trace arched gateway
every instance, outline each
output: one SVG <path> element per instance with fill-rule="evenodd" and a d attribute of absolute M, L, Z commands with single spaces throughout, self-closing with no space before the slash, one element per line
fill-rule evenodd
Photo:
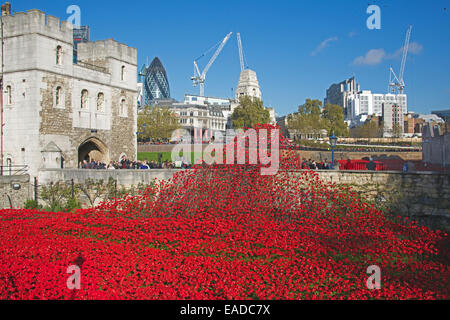
<path fill-rule="evenodd" d="M 88 162 L 94 161 L 101 162 L 108 164 L 110 160 L 108 147 L 102 141 L 97 138 L 89 138 L 80 145 L 78 149 L 78 161 L 81 162 L 86 160 Z"/>

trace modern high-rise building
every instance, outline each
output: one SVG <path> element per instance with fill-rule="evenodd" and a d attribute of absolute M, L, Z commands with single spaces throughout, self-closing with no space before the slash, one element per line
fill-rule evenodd
<path fill-rule="evenodd" d="M 369 90 L 361 90 L 360 86 L 356 81 L 354 77 L 353 77 L 337 84 L 333 84 L 327 91 L 327 95 L 324 101 L 324 105 L 333 104 L 341 106 L 344 110 L 344 116 L 349 126 L 357 126 L 363 124 L 369 117 L 374 115 L 380 117 L 383 115 L 383 104 L 395 104 L 399 106 L 404 115 L 408 113 L 407 104 L 407 94 L 381 94 L 373 93 Z"/>
<path fill-rule="evenodd" d="M 78 51 L 78 44 L 81 43 L 85 43 L 90 42 L 90 30 L 89 26 L 81 26 L 78 28 L 73 27 L 73 42 L 74 46 L 73 53 L 73 57 L 74 63 L 77 63 Z"/>
<path fill-rule="evenodd" d="M 332 104 L 341 106 L 344 110 L 344 115 L 346 119 L 350 118 L 347 107 L 348 105 L 348 98 L 350 95 L 354 95 L 360 92 L 360 85 L 356 83 L 356 81 L 354 77 L 343 81 L 337 84 L 333 84 L 327 91 L 325 100 L 324 101 L 324 106 L 328 104 Z"/>
<path fill-rule="evenodd" d="M 374 115 L 379 116 L 383 116 L 383 104 L 394 104 L 399 106 L 403 116 L 407 113 L 407 94 L 376 94 L 369 91 L 362 91 L 355 94 L 351 94 L 347 96 L 347 115 L 346 119 L 351 126 L 357 126 L 364 123 L 368 117 Z"/>
<path fill-rule="evenodd" d="M 144 66 L 139 74 L 139 82 L 142 83 L 140 97 L 138 98 L 140 107 L 142 106 L 154 104 L 154 101 L 162 99 L 170 99 L 170 89 L 167 75 L 166 71 L 158 57 L 155 57 L 149 67 Z"/>
<path fill-rule="evenodd" d="M 383 127 L 383 137 L 402 137 L 404 134 L 404 115 L 402 107 L 398 104 L 394 102 L 385 102 L 382 107 Z"/>

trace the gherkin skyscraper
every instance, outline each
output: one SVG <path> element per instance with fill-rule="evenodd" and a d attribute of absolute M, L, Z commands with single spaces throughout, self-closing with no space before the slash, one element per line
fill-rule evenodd
<path fill-rule="evenodd" d="M 150 105 L 154 101 L 160 99 L 170 99 L 170 89 L 168 80 L 166 72 L 159 58 L 156 56 L 148 68 L 144 66 L 140 73 L 141 78 L 143 83 L 143 104 Z"/>

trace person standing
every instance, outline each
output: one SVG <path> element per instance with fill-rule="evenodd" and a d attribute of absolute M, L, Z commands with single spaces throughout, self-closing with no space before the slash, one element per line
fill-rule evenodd
<path fill-rule="evenodd" d="M 340 169 L 340 165 L 339 161 L 336 160 L 334 166 L 334 170 L 335 170 L 339 171 Z"/>
<path fill-rule="evenodd" d="M 376 164 L 373 160 L 373 158 L 370 158 L 369 164 L 368 162 L 366 166 L 369 171 L 376 171 Z"/>

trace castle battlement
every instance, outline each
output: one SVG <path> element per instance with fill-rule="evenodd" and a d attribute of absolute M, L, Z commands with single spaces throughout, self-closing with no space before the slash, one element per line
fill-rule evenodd
<path fill-rule="evenodd" d="M 78 44 L 78 59 L 82 61 L 85 60 L 85 61 L 89 60 L 91 61 L 100 60 L 108 58 L 112 58 L 132 64 L 137 66 L 137 49 L 118 42 L 113 39 L 106 39 L 93 42 L 89 42 L 83 43 Z"/>
<path fill-rule="evenodd" d="M 40 34 L 66 42 L 73 43 L 73 26 L 70 22 L 64 21 L 60 21 L 60 19 L 51 15 L 46 16 L 44 12 L 36 9 L 33 9 L 26 12 L 18 12 L 12 15 L 3 16 L 4 28 L 5 28 L 4 33 L 5 37 L 12 37 L 30 34 Z"/>

